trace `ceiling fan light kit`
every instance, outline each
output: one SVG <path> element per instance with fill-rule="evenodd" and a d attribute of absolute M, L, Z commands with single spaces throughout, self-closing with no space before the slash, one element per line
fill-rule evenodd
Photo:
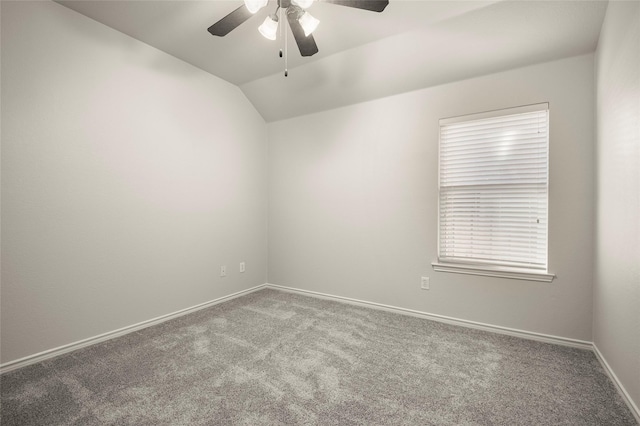
<path fill-rule="evenodd" d="M 265 38 L 276 41 L 279 23 L 278 13 L 281 8 L 284 12 L 299 50 L 302 56 L 311 56 L 319 51 L 312 34 L 321 22 L 305 10 L 313 4 L 314 0 L 275 0 L 277 8 L 274 14 L 268 16 L 257 29 Z M 268 4 L 269 0 L 244 0 L 244 4 L 233 11 L 208 28 L 209 33 L 215 36 L 223 37 L 247 20 Z M 322 0 L 327 3 L 376 12 L 382 12 L 388 4 L 389 0 Z M 285 76 L 289 75 L 285 64 Z M 282 57 L 282 49 L 279 56 Z"/>
<path fill-rule="evenodd" d="M 268 2 L 268 0 L 244 0 L 245 5 L 247 9 L 248 9 L 250 13 L 254 14 L 262 8 L 266 6 Z"/>
<path fill-rule="evenodd" d="M 314 17 L 308 12 L 304 11 L 298 19 L 298 21 L 302 27 L 304 31 L 306 38 L 318 27 L 320 21 Z"/>
<path fill-rule="evenodd" d="M 261 34 L 266 38 L 270 40 L 276 40 L 277 36 L 278 24 L 278 16 L 275 14 L 269 16 L 265 19 L 263 23 L 258 29 Z"/>
<path fill-rule="evenodd" d="M 292 0 L 292 3 L 302 8 L 302 9 L 306 9 L 310 7 L 313 3 L 314 0 Z"/>

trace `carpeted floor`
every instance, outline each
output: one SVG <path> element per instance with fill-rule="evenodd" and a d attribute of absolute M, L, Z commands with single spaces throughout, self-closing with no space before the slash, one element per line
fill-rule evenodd
<path fill-rule="evenodd" d="M 5 374 L 1 378 L 1 425 L 448 425 L 633 425 L 637 424 L 592 352 L 442 324 L 437 322 L 272 290 L 262 290 L 226 303 L 60 357 Z"/>

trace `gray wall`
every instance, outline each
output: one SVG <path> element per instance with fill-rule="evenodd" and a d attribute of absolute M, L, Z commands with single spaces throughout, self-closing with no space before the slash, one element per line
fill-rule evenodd
<path fill-rule="evenodd" d="M 593 340 L 637 406 L 640 406 L 640 163 L 640 2 L 609 2 L 597 52 L 597 185 L 595 278 L 594 293 L 594 327 Z"/>
<path fill-rule="evenodd" d="M 583 340 L 591 341 L 593 233 L 594 137 L 594 57 L 586 55 L 481 77 L 324 112 L 269 124 L 269 283 L 332 294 L 512 328 Z M 431 265 L 437 254 L 437 214 L 438 122 L 440 118 L 547 101 L 550 105 L 550 207 L 549 266 L 558 277 L 551 284 L 535 282 L 434 272 Z M 431 277 L 431 291 L 420 290 L 420 279 L 422 275 Z"/>
<path fill-rule="evenodd" d="M 2 346 L 1 359 L 3 363 L 182 309 L 264 283 L 266 279 L 267 162 L 266 130 L 265 123 L 238 88 L 53 2 L 2 2 Z M 228 278 L 219 278 L 219 266 L 228 265 Z M 238 273 L 238 262 L 246 261 L 247 273 Z"/>

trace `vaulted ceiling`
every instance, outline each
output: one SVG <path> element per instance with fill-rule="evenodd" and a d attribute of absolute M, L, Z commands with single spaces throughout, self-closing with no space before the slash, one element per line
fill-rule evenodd
<path fill-rule="evenodd" d="M 310 57 L 301 57 L 292 36 L 288 36 L 287 53 L 288 77 L 284 76 L 285 61 L 277 54 L 284 44 L 282 40 L 270 41 L 261 36 L 257 29 L 267 15 L 276 11 L 275 0 L 225 37 L 213 37 L 206 31 L 209 26 L 242 4 L 242 0 L 167 1 L 113 0 L 73 1 L 59 0 L 61 4 L 189 63 L 238 86 L 266 120 L 270 122 L 481 75 L 594 51 L 606 9 L 605 1 L 481 1 L 392 0 L 381 14 L 316 1 L 308 11 L 321 21 L 314 35 L 320 52 Z"/>

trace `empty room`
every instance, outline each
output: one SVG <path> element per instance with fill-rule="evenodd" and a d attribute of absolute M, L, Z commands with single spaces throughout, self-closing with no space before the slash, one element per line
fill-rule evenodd
<path fill-rule="evenodd" d="M 640 1 L 416 0 L 33 0 L 1 0 L 1 172 L 0 425 L 638 425 L 640 420 Z"/>

